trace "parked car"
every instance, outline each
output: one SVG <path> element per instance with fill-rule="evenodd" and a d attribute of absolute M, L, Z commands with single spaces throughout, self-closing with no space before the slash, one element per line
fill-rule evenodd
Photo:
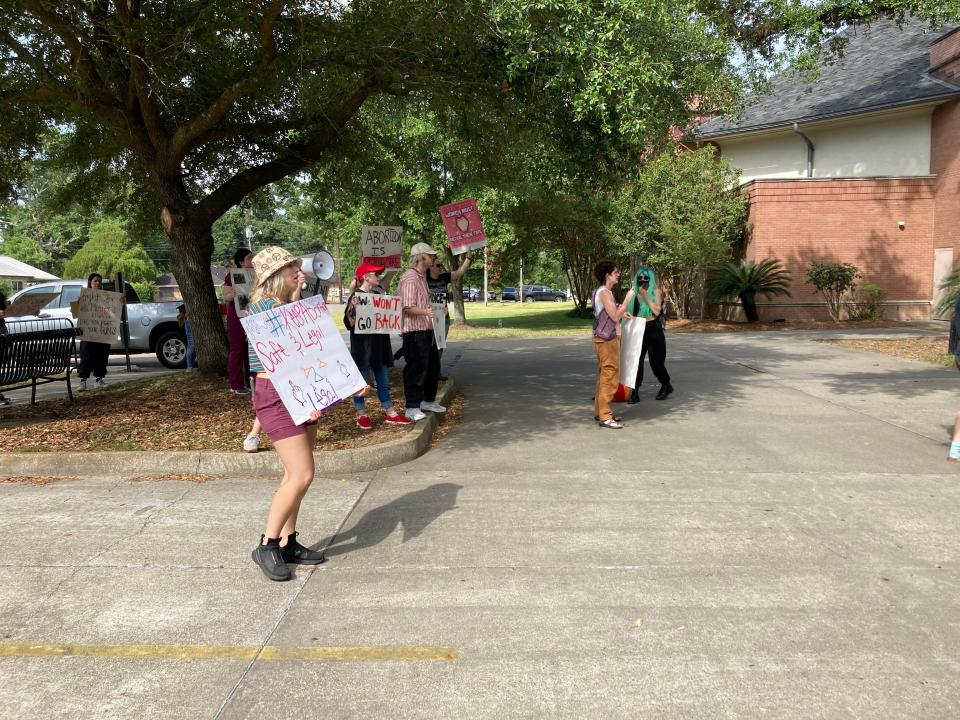
<path fill-rule="evenodd" d="M 483 290 L 479 288 L 468 287 L 464 286 L 462 292 L 464 301 L 481 301 L 483 297 Z M 487 300 L 495 300 L 495 295 L 492 291 L 487 291 Z"/>
<path fill-rule="evenodd" d="M 177 309 L 180 303 L 175 301 L 159 303 L 141 301 L 136 291 L 129 283 L 125 283 L 125 292 L 129 333 L 129 349 L 134 352 L 155 352 L 160 362 L 166 367 L 174 369 L 186 367 L 186 341 L 184 333 L 177 321 Z M 69 304 L 79 298 L 81 289 L 87 285 L 84 280 L 69 280 L 48 282 L 31 286 L 12 295 L 8 302 L 12 304 L 25 295 L 36 293 L 57 293 L 55 297 L 42 308 L 37 315 L 25 319 L 67 318 L 73 320 Z M 111 345 L 111 352 L 123 352 L 123 339 L 119 335 Z M 113 284 L 104 278 L 103 290 L 113 290 Z"/>
<path fill-rule="evenodd" d="M 518 301 L 519 299 L 516 287 L 503 287 L 500 294 L 500 301 Z"/>
<path fill-rule="evenodd" d="M 524 285 L 522 294 L 523 302 L 545 301 L 562 302 L 566 300 L 566 292 L 549 288 L 548 286 L 542 285 Z"/>

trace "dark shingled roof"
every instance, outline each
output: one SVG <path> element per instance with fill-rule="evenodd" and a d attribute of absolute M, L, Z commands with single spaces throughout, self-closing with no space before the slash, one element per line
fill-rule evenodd
<path fill-rule="evenodd" d="M 844 32 L 848 37 L 842 56 L 822 65 L 820 79 L 812 84 L 794 72 L 774 79 L 770 93 L 749 102 L 739 118 L 714 118 L 704 123 L 695 133 L 696 138 L 704 140 L 806 122 L 922 103 L 960 96 L 960 87 L 928 76 L 930 45 L 951 28 L 925 32 L 925 26 L 919 20 L 907 20 L 901 29 L 894 20 L 884 19 L 867 26 L 863 25 L 850 28 Z"/>

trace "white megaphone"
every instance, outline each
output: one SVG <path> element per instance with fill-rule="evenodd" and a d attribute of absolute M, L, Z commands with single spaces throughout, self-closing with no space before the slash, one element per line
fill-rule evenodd
<path fill-rule="evenodd" d="M 312 255 L 303 257 L 301 263 L 301 270 L 308 279 L 314 281 L 307 286 L 312 285 L 312 295 L 322 294 L 325 300 L 332 280 L 336 272 L 336 263 L 331 253 L 324 249 L 321 249 Z"/>

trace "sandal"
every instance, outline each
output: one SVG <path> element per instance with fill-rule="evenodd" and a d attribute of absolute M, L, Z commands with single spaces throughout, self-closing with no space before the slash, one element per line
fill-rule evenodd
<path fill-rule="evenodd" d="M 623 418 L 614 414 L 613 413 L 612 418 L 617 422 L 622 422 Z M 595 416 L 595 421 L 599 422 L 599 416 Z"/>
<path fill-rule="evenodd" d="M 614 418 L 611 418 L 605 421 L 599 422 L 599 426 L 602 428 L 615 429 L 622 429 L 624 426 Z"/>

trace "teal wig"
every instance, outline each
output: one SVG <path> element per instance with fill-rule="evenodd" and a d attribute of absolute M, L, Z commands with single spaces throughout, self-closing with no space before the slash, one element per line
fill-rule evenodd
<path fill-rule="evenodd" d="M 639 292 L 639 281 L 644 277 L 649 278 L 649 284 L 647 288 L 649 295 L 653 298 L 656 288 L 656 277 L 652 268 L 647 267 L 643 267 L 637 270 L 634 280 L 633 287 L 636 297 L 633 302 L 633 315 L 638 317 L 649 318 L 653 316 L 653 312 L 648 302 L 642 298 Z"/>

